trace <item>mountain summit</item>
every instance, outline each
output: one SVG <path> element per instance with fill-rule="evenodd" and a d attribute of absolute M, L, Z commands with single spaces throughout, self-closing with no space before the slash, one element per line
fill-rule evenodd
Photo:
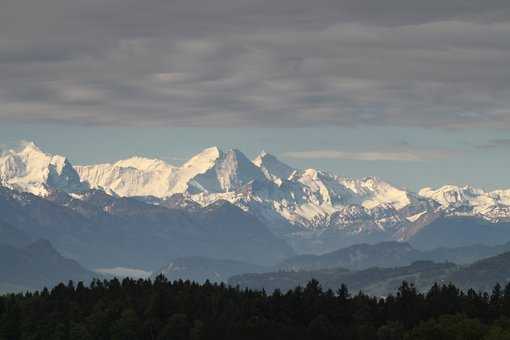
<path fill-rule="evenodd" d="M 29 192 L 41 196 L 47 196 L 50 189 L 55 189 L 67 192 L 74 192 L 84 190 L 88 187 L 81 182 L 79 176 L 73 167 L 65 157 L 57 155 L 46 154 L 36 145 L 32 142 L 23 144 L 25 145 L 19 150 L 9 150 L 0 156 L 0 185 L 21 191 Z"/>
<path fill-rule="evenodd" d="M 186 183 L 186 191 L 191 194 L 206 193 L 219 193 L 235 191 L 245 184 L 252 180 L 263 179 L 264 177 L 259 168 L 254 165 L 243 153 L 238 150 L 233 149 L 225 152 L 217 148 L 210 148 L 203 151 L 184 164 L 179 171 L 179 179 L 182 184 Z M 184 189 L 184 185 L 180 187 Z"/>
<path fill-rule="evenodd" d="M 268 178 L 273 180 L 278 178 L 283 179 L 287 179 L 294 173 L 295 169 L 286 164 L 282 162 L 273 155 L 269 154 L 264 151 L 262 151 L 253 161 L 254 164 L 259 167 Z"/>

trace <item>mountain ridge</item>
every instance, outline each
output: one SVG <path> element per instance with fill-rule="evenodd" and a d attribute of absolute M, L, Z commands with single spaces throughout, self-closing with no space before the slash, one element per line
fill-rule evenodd
<path fill-rule="evenodd" d="M 376 177 L 351 178 L 316 169 L 297 169 L 286 164 L 273 155 L 262 151 L 252 162 L 240 151 L 235 149 L 224 151 L 217 147 L 211 147 L 203 150 L 178 167 L 160 160 L 136 156 L 110 164 L 72 166 L 65 157 L 45 154 L 34 143 L 28 143 L 20 152 L 10 150 L 0 158 L 0 184 L 16 190 L 25 191 L 44 197 L 51 195 L 53 191 L 63 191 L 79 198 L 80 192 L 89 189 L 102 190 L 111 195 L 122 197 L 139 197 L 146 202 L 155 205 L 165 205 L 174 200 L 173 195 L 180 195 L 181 208 L 192 207 L 194 203 L 204 207 L 221 200 L 225 200 L 254 216 L 270 228 L 275 235 L 288 241 L 301 252 L 325 252 L 352 243 L 392 240 L 404 241 L 409 240 L 440 217 L 462 217 L 479 218 L 495 224 L 510 221 L 510 190 L 497 190 L 489 192 L 469 187 L 446 186 L 436 189 L 424 188 L 416 193 L 392 185 Z"/>
<path fill-rule="evenodd" d="M 101 276 L 84 268 L 81 264 L 74 260 L 62 256 L 53 246 L 50 241 L 44 239 L 40 239 L 21 247 L 16 247 L 8 244 L 0 243 L 0 269 L 0 292 L 2 286 L 19 287 L 19 290 L 30 289 L 41 289 L 45 286 L 49 287 L 53 285 L 71 280 L 89 282 L 95 277 Z"/>

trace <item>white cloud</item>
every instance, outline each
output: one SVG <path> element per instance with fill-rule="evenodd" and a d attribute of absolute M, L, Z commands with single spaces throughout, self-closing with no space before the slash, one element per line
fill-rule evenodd
<path fill-rule="evenodd" d="M 448 151 L 438 150 L 401 151 L 368 151 L 356 152 L 324 149 L 322 150 L 310 150 L 287 152 L 283 154 L 284 157 L 296 159 L 321 159 L 344 160 L 377 161 L 423 161 L 433 159 L 441 159 L 450 156 L 452 153 Z"/>

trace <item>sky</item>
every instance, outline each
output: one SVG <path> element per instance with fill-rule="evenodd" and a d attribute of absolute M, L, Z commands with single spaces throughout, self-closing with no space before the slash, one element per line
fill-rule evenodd
<path fill-rule="evenodd" d="M 487 188 L 510 187 L 510 1 L 504 0 L 213 0 L 73 0 L 1 0 L 0 23 L 0 147 L 9 147 L 23 140 L 33 140 L 49 152 L 65 154 L 76 164 L 112 161 L 135 154 L 162 158 L 174 164 L 211 145 L 240 149 L 253 158 L 263 148 L 295 166 L 320 168 L 355 177 L 373 175 L 412 189 L 449 183 L 466 184 Z"/>

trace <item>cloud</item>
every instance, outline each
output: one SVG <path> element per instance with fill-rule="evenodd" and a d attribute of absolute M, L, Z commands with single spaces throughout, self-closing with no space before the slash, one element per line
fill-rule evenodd
<path fill-rule="evenodd" d="M 148 1 L 124 0 L 46 0 L 4 0 L 0 17 L 0 121 L 35 121 L 106 125 L 159 126 L 272 126 L 368 125 L 438 127 L 510 127 L 510 4 L 507 0 L 475 1 L 440 0 L 349 0 L 318 0 L 313 2 L 302 0 L 217 0 L 213 6 L 202 0 Z"/>
<path fill-rule="evenodd" d="M 499 139 L 494 139 L 490 140 L 490 143 L 497 145 L 499 145 L 510 146 L 510 138 L 497 138 Z"/>
<path fill-rule="evenodd" d="M 483 144 L 475 145 L 475 148 L 480 149 L 491 149 L 502 148 L 506 148 L 510 147 L 510 138 L 497 138 L 493 139 L 490 139 L 487 143 Z"/>
<path fill-rule="evenodd" d="M 453 154 L 448 151 L 437 150 L 405 151 L 369 151 L 357 152 L 334 150 L 329 150 L 310 150 L 287 152 L 283 154 L 284 157 L 296 159 L 319 159 L 342 160 L 373 161 L 422 161 L 434 159 L 443 159 L 451 156 Z"/>

